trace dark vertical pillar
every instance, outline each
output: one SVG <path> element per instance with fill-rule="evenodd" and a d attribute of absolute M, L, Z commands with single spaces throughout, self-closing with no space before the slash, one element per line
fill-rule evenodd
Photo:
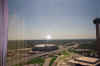
<path fill-rule="evenodd" d="M 96 51 L 100 51 L 100 36 L 99 32 L 100 34 L 99 29 L 99 24 L 96 24 L 96 45 L 97 43 L 96 48 L 98 50 Z M 99 53 L 100 53 L 100 52 L 99 52 Z"/>
<path fill-rule="evenodd" d="M 6 60 L 7 46 L 8 32 L 8 5 L 7 0 L 0 0 L 0 66 L 6 66 Z"/>
<path fill-rule="evenodd" d="M 96 24 L 96 39 L 98 40 L 100 38 L 99 35 L 99 24 Z"/>

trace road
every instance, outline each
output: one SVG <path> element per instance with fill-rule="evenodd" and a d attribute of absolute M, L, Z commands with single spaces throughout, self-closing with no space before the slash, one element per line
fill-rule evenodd
<path fill-rule="evenodd" d="M 52 58 L 48 58 L 44 61 L 46 62 L 42 65 L 45 66 L 49 66 L 50 62 Z"/>

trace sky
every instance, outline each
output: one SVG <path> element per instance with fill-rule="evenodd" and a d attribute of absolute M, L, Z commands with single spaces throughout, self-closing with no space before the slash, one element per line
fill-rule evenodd
<path fill-rule="evenodd" d="M 96 35 L 95 26 L 92 21 L 93 21 L 93 19 L 100 16 L 100 12 L 99 14 L 100 9 L 99 6 L 100 0 L 8 0 L 9 17 L 8 18 L 8 40 L 37 40 L 48 39 L 48 36 L 52 38 L 50 39 L 92 39 L 96 38 Z"/>

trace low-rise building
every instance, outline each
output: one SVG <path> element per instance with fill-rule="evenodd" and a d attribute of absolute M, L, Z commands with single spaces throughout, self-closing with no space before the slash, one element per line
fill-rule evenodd
<path fill-rule="evenodd" d="M 100 59 L 96 58 L 88 57 L 78 57 L 80 58 L 76 58 L 68 61 L 70 64 L 74 64 L 74 66 L 99 66 L 100 62 Z"/>

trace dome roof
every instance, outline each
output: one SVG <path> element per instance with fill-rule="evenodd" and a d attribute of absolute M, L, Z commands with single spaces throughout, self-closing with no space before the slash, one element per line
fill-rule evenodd
<path fill-rule="evenodd" d="M 49 47 L 53 46 L 57 46 L 53 44 L 38 44 L 33 47 L 48 47 L 51 46 Z"/>

